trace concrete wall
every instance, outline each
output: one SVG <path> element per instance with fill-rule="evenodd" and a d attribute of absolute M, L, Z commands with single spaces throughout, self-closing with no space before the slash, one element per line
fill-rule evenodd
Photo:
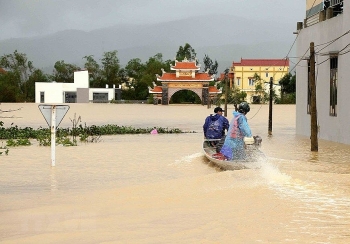
<path fill-rule="evenodd" d="M 255 95 L 255 84 L 249 87 L 249 77 L 254 77 L 255 73 L 259 75 L 263 82 L 269 83 L 271 77 L 273 77 L 274 89 L 277 95 L 280 96 L 280 89 L 279 82 L 289 71 L 289 67 L 285 66 L 286 67 L 280 66 L 243 66 L 235 65 L 234 70 L 235 76 L 234 81 L 234 85 L 243 91 L 247 92 L 247 101 L 251 102 L 251 96 Z M 269 93 L 269 84 L 265 84 L 265 90 Z M 240 79 L 240 83 L 238 86 L 238 77 Z"/>
<path fill-rule="evenodd" d="M 89 88 L 77 88 L 77 103 L 88 103 L 89 101 Z"/>
<path fill-rule="evenodd" d="M 87 70 L 82 70 L 84 71 L 78 71 L 74 72 L 74 82 L 76 85 L 76 87 L 83 88 L 89 88 L 89 75 Z"/>
<path fill-rule="evenodd" d="M 112 88 L 89 88 L 89 75 L 87 70 L 82 71 L 78 71 L 74 72 L 74 83 L 67 83 L 45 82 L 35 82 L 35 103 L 41 103 L 40 98 L 40 93 L 43 92 L 45 97 L 44 103 L 65 103 L 65 92 L 77 92 L 77 102 L 79 103 L 88 102 L 92 102 L 93 98 L 93 93 L 108 93 L 108 102 L 115 98 L 115 90 L 116 90 L 115 86 Z M 116 88 L 120 90 L 120 86 Z"/>
<path fill-rule="evenodd" d="M 115 99 L 115 89 L 113 88 L 90 88 L 89 91 L 89 101 L 91 101 L 92 103 L 93 97 L 93 93 L 108 93 L 108 101 L 112 101 L 110 100 Z"/>
<path fill-rule="evenodd" d="M 64 103 L 64 92 L 76 92 L 77 88 L 75 83 L 66 83 L 46 82 L 36 82 L 35 85 L 35 101 L 36 103 L 40 103 L 40 92 L 44 92 L 45 96 L 45 100 L 44 103 Z"/>
<path fill-rule="evenodd" d="M 350 61 L 350 53 L 339 55 L 338 60 L 338 83 L 337 106 L 337 117 L 329 116 L 330 106 L 330 69 L 329 52 L 339 52 L 343 53 L 350 50 L 350 47 L 345 48 L 350 42 L 350 34 L 340 37 L 349 30 L 350 16 L 350 5 L 345 3 L 343 13 L 335 17 L 301 30 L 297 40 L 297 57 L 303 57 L 304 55 L 309 58 L 309 50 L 310 42 L 314 42 L 316 54 L 316 79 L 317 115 L 319 127 L 319 138 L 342 143 L 350 144 L 350 112 L 349 114 L 350 101 L 349 97 L 350 85 L 349 79 L 350 75 L 350 71 L 349 67 Z M 297 82 L 296 86 L 297 92 L 296 115 L 296 133 L 301 135 L 310 136 L 310 123 L 311 117 L 307 114 L 308 76 L 307 60 L 300 62 L 296 68 Z M 339 37 L 339 39 L 330 44 L 330 42 Z"/>
<path fill-rule="evenodd" d="M 62 87 L 63 83 L 58 83 L 54 82 L 48 83 L 40 82 L 36 82 L 35 85 L 35 101 L 36 103 L 40 103 L 40 93 L 43 92 L 45 97 L 44 103 L 62 103 L 63 101 L 64 96 Z"/>

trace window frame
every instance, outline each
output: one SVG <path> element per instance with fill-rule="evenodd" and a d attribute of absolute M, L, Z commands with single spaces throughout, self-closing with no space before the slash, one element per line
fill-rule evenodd
<path fill-rule="evenodd" d="M 40 103 L 45 103 L 45 91 L 40 91 Z"/>
<path fill-rule="evenodd" d="M 338 54 L 331 53 L 329 58 L 330 70 L 329 68 L 330 73 L 329 80 L 330 84 L 329 91 L 330 98 L 329 105 L 329 115 L 333 117 L 337 117 L 337 100 L 338 94 L 337 96 L 338 84 L 338 70 L 339 58 Z"/>

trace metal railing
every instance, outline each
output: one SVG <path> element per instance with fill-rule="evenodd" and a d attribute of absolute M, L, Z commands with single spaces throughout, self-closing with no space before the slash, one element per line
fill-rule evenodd
<path fill-rule="evenodd" d="M 313 25 L 319 23 L 319 13 L 318 13 L 316 14 L 315 14 L 312 16 L 306 19 L 305 26 L 308 27 Z"/>
<path fill-rule="evenodd" d="M 330 7 L 333 7 L 343 2 L 343 0 L 330 0 Z"/>

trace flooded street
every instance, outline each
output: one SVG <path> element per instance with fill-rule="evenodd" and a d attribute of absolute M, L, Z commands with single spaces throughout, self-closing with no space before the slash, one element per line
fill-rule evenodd
<path fill-rule="evenodd" d="M 191 133 L 177 134 L 157 134 L 103 136 L 101 142 L 81 144 L 75 147 L 56 146 L 56 166 L 51 168 L 50 147 L 40 147 L 35 139 L 32 146 L 11 148 L 8 156 L 0 155 L 0 243 L 7 243 L 307 243 L 350 243 L 350 146 L 319 140 L 319 152 L 310 152 L 310 138 L 295 135 L 295 105 L 273 105 L 273 135 L 268 137 L 268 105 L 252 105 L 247 117 L 253 134 L 262 136 L 261 150 L 267 156 L 259 161 L 260 168 L 231 171 L 222 171 L 212 166 L 203 155 L 201 146 L 203 138 L 202 127 L 206 116 L 213 112 L 214 106 L 210 109 L 200 105 L 180 105 L 158 106 L 142 104 L 70 104 L 70 109 L 59 127 L 72 127 L 71 119 L 78 115 L 88 125 L 114 124 L 137 127 L 159 127 L 178 128 Z M 17 110 L 7 114 L 7 118 L 0 119 L 6 128 L 12 124 L 22 127 L 46 127 L 47 125 L 36 104 L 1 104 L 1 109 Z M 228 120 L 232 118 L 233 106 L 228 105 Z"/>

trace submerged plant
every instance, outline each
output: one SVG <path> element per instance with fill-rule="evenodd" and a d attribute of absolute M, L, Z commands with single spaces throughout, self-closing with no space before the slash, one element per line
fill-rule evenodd
<path fill-rule="evenodd" d="M 72 123 L 72 128 L 57 128 L 56 135 L 56 143 L 66 146 L 77 146 L 78 138 L 80 142 L 92 143 L 100 142 L 102 135 L 134 134 L 148 134 L 155 128 L 135 128 L 131 126 L 121 126 L 114 124 L 109 124 L 100 126 L 92 125 L 93 126 L 82 125 L 81 117 L 74 114 L 74 118 L 70 119 Z M 36 139 L 39 143 L 40 146 L 51 146 L 51 132 L 49 128 L 45 128 L 39 127 L 37 130 L 30 127 L 20 128 L 12 123 L 9 128 L 2 127 L 4 122 L 0 121 L 0 139 L 3 139 L 7 140 L 7 146 L 24 146 L 31 145 L 29 139 Z M 156 127 L 158 133 L 170 134 L 185 133 L 177 128 L 168 129 L 168 128 Z M 186 132 L 189 133 L 196 133 L 194 132 Z"/>
<path fill-rule="evenodd" d="M 30 146 L 31 144 L 31 143 L 28 138 L 23 138 L 25 139 L 10 139 L 6 141 L 8 142 L 6 142 L 8 147 L 24 146 Z"/>
<path fill-rule="evenodd" d="M 70 119 L 72 123 L 72 129 L 71 134 L 73 139 L 72 139 L 76 146 L 77 142 L 76 138 L 79 134 L 79 131 L 77 129 L 78 123 L 81 123 L 81 117 L 80 115 L 77 119 L 76 116 L 76 114 L 74 114 L 74 119 Z"/>
<path fill-rule="evenodd" d="M 0 154 L 1 156 L 4 152 L 6 156 L 7 154 L 8 156 L 9 150 L 6 146 L 3 145 L 3 141 L 2 144 L 0 147 Z"/>

